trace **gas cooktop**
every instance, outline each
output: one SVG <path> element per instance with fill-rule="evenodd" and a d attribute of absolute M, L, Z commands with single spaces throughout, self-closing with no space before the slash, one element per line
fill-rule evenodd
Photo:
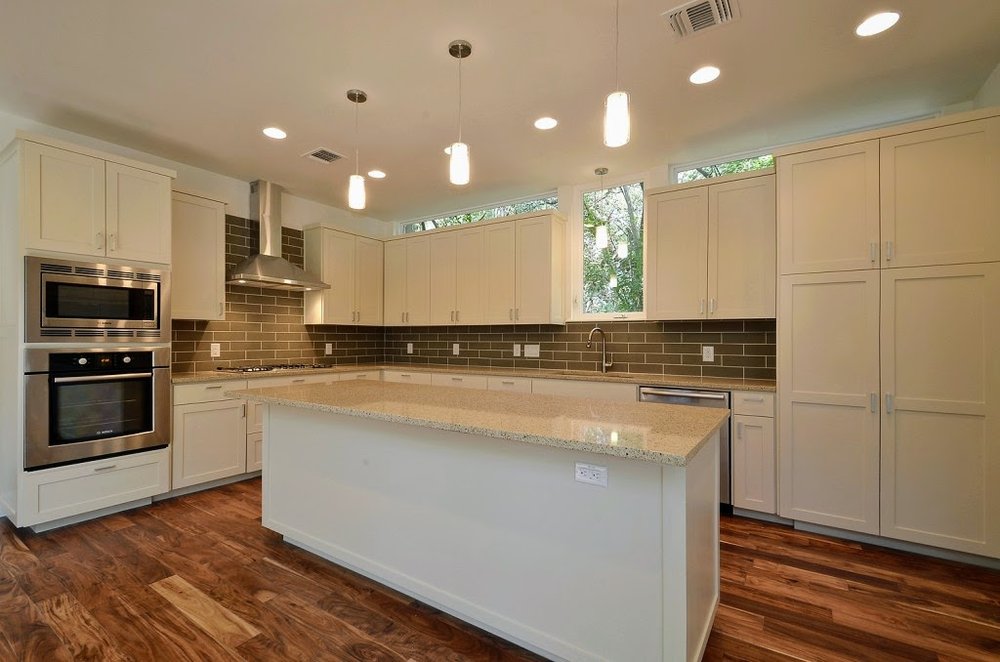
<path fill-rule="evenodd" d="M 332 367 L 327 365 L 326 364 L 290 364 L 268 365 L 237 366 L 231 367 L 216 367 L 218 371 L 241 373 L 265 372 L 279 370 L 319 369 Z"/>

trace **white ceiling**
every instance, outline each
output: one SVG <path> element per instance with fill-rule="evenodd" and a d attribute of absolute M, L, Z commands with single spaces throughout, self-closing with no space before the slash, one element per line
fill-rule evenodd
<path fill-rule="evenodd" d="M 367 215 L 393 222 L 588 182 L 596 166 L 608 166 L 612 175 L 741 152 L 919 115 L 971 99 L 1000 59 L 1000 0 L 740 0 L 741 21 L 676 42 L 661 15 L 681 0 L 621 0 L 621 81 L 633 98 L 632 143 L 616 150 L 603 147 L 601 136 L 603 97 L 613 89 L 612 0 L 298 0 L 287 2 L 256 0 L 0 0 L 0 108 L 26 117 L 248 181 L 258 178 L 274 179 L 292 194 L 345 208 L 347 176 L 353 172 L 353 107 L 344 92 L 358 86 L 370 96 L 361 109 L 361 167 L 387 170 L 388 179 L 369 182 Z M 464 63 L 464 137 L 472 152 L 472 183 L 464 188 L 448 185 L 445 146 L 457 138 L 457 62 L 447 54 L 447 44 L 458 37 L 471 41 L 474 53 Z M 866 41 L 854 36 L 853 27 L 865 16 L 887 7 L 903 13 L 897 27 Z M 686 76 L 707 62 L 722 68 L 722 77 L 708 86 L 694 87 Z M 320 145 L 351 157 L 325 166 L 299 157 Z M 261 136 L 260 129 L 271 124 L 285 128 L 290 138 L 280 143 Z M 561 120 L 551 132 L 535 131 L 531 122 L 545 113 Z"/>

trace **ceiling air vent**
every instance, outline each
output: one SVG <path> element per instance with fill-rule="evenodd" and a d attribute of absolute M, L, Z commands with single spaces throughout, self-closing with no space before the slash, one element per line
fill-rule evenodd
<path fill-rule="evenodd" d="M 325 148 L 318 148 L 302 155 L 305 157 L 324 163 L 332 163 L 345 157 Z"/>
<path fill-rule="evenodd" d="M 669 23 L 675 37 L 681 38 L 734 21 L 741 16 L 737 0 L 695 0 L 661 14 Z"/>

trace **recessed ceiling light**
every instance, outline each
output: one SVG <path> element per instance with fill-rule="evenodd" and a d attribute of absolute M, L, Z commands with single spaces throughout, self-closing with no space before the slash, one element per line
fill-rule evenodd
<path fill-rule="evenodd" d="M 714 66 L 703 66 L 690 75 L 689 79 L 691 83 L 698 85 L 706 84 L 713 81 L 719 77 L 720 73 L 720 69 Z"/>
<path fill-rule="evenodd" d="M 865 37 L 874 35 L 882 32 L 892 27 L 896 24 L 900 17 L 899 13 L 895 12 L 882 12 L 873 15 L 867 18 L 858 25 L 855 31 L 858 36 Z"/>
<path fill-rule="evenodd" d="M 557 126 L 558 122 L 557 120 L 551 117 L 541 117 L 534 122 L 535 129 L 544 130 L 549 130 Z"/>
<path fill-rule="evenodd" d="M 287 135 L 286 132 L 279 128 L 275 127 L 267 127 L 262 130 L 262 133 L 266 136 L 270 138 L 280 140 L 285 139 Z"/>
<path fill-rule="evenodd" d="M 376 169 L 374 169 L 367 172 L 368 176 L 377 179 L 382 179 L 386 177 L 386 172 Z"/>

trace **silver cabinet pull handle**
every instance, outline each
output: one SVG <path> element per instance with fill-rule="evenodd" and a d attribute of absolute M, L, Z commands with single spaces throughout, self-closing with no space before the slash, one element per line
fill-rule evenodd
<path fill-rule="evenodd" d="M 101 472 L 110 470 L 115 469 L 117 465 L 115 464 L 111 464 L 113 465 L 109 465 L 101 467 L 96 467 L 94 468 L 94 472 Z"/>
<path fill-rule="evenodd" d="M 109 250 L 113 251 L 117 251 L 117 239 L 115 233 L 111 233 L 108 235 L 109 241 Z"/>
<path fill-rule="evenodd" d="M 886 260 L 891 261 L 894 256 L 894 242 L 890 240 L 886 242 Z"/>
<path fill-rule="evenodd" d="M 306 381 L 306 379 L 304 378 L 300 378 L 296 379 L 293 379 L 292 382 L 295 383 L 302 383 Z"/>
<path fill-rule="evenodd" d="M 512 320 L 514 319 L 514 311 L 512 307 L 510 310 L 509 308 L 509 319 Z"/>
<path fill-rule="evenodd" d="M 99 250 L 103 250 L 105 248 L 104 243 L 104 236 L 103 232 L 97 232 L 96 235 L 97 246 L 95 247 Z"/>
<path fill-rule="evenodd" d="M 519 308 L 515 308 L 515 320 L 519 320 Z"/>
<path fill-rule="evenodd" d="M 224 386 L 220 384 L 218 385 L 206 386 L 205 389 L 208 390 L 213 390 L 220 389 Z"/>
<path fill-rule="evenodd" d="M 878 243 L 873 241 L 874 242 L 870 242 L 870 260 L 873 264 L 877 262 L 878 258 Z"/>
<path fill-rule="evenodd" d="M 501 384 L 506 385 L 513 385 L 516 383 L 513 381 L 501 381 Z"/>
<path fill-rule="evenodd" d="M 709 300 L 709 313 L 714 314 L 717 305 L 715 297 Z"/>
<path fill-rule="evenodd" d="M 401 313 L 401 323 L 405 322 L 405 313 Z"/>
<path fill-rule="evenodd" d="M 460 311 L 456 310 L 455 313 L 455 321 L 458 322 L 459 320 L 460 315 Z"/>
<path fill-rule="evenodd" d="M 737 423 L 737 433 L 736 435 L 738 439 L 742 439 L 743 437 L 743 424 L 744 423 L 741 422 Z"/>
<path fill-rule="evenodd" d="M 705 299 L 700 299 L 699 312 L 699 314 L 704 314 L 705 312 Z"/>
<path fill-rule="evenodd" d="M 885 410 L 887 414 L 894 412 L 894 396 L 890 393 L 885 393 Z"/>
<path fill-rule="evenodd" d="M 870 396 L 870 409 L 873 413 L 877 412 L 878 408 L 878 400 L 877 393 L 871 391 Z"/>
<path fill-rule="evenodd" d="M 743 399 L 746 402 L 763 402 L 764 400 L 763 396 L 744 396 Z"/>
<path fill-rule="evenodd" d="M 410 378 L 411 376 L 411 374 L 405 373 L 401 373 L 400 376 L 402 378 Z"/>
<path fill-rule="evenodd" d="M 246 418 L 247 416 L 247 405 L 243 403 L 242 408 L 242 415 L 241 413 L 242 418 Z"/>
<path fill-rule="evenodd" d="M 460 382 L 463 381 L 463 378 L 459 377 L 451 377 L 451 380 Z"/>

